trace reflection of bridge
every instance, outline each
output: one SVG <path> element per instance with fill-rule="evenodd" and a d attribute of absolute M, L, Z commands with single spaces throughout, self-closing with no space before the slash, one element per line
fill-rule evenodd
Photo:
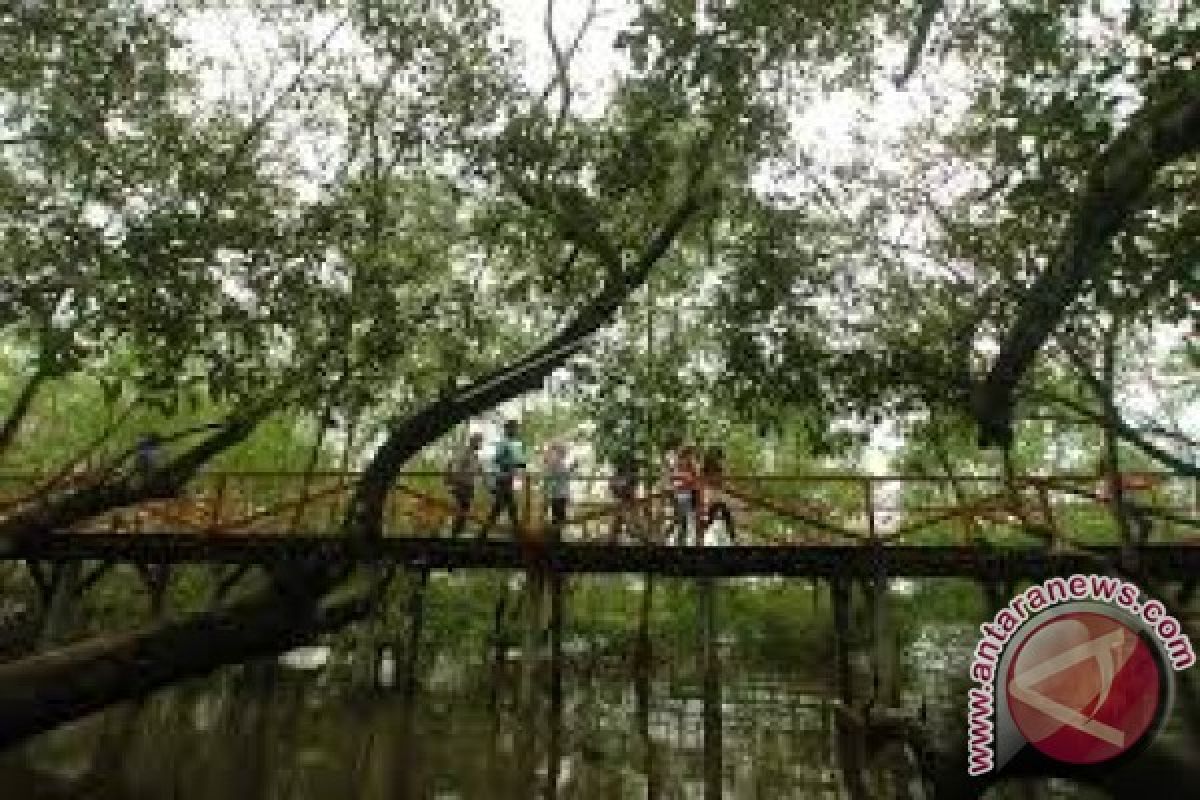
<path fill-rule="evenodd" d="M 672 511 L 662 492 L 644 493 L 621 507 L 607 496 L 607 478 L 585 477 L 574 480 L 572 505 L 559 547 L 530 549 L 529 543 L 547 539 L 546 516 L 536 474 L 520 490 L 526 546 L 446 538 L 454 508 L 437 473 L 406 473 L 399 477 L 384 507 L 384 540 L 351 556 L 428 567 L 520 567 L 535 552 L 561 570 L 586 572 L 641 571 L 687 574 L 822 574 L 885 571 L 893 575 L 1048 574 L 1087 564 L 1090 556 L 1114 554 L 1121 537 L 1101 479 L 1093 475 L 1022 477 L 1010 482 L 998 477 L 863 476 L 857 475 L 729 476 L 722 487 L 705 490 L 728 503 L 736 520 L 737 547 L 666 546 Z M 356 475 L 341 473 L 242 473 L 202 474 L 182 497 L 118 510 L 70 530 L 7 550 L 6 558 L 61 560 L 123 560 L 144 563 L 202 562 L 247 564 L 350 555 L 346 542 L 327 533 L 336 529 Z M 1200 481 L 1164 473 L 1142 473 L 1124 477 L 1138 532 L 1145 535 L 1143 567 L 1164 576 L 1194 572 L 1200 561 Z M 42 484 L 30 475 L 1 477 L 0 512 L 28 502 Z M 476 529 L 489 509 L 490 500 L 481 488 L 472 515 Z M 619 518 L 634 535 L 610 536 Z M 713 535 L 699 544 L 730 544 L 729 540 Z M 608 547 L 615 542 L 642 546 Z"/>

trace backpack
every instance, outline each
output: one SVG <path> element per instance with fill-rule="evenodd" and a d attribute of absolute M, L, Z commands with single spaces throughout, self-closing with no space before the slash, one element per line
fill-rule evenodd
<path fill-rule="evenodd" d="M 526 467 L 520 441 L 505 440 L 499 443 L 494 461 L 497 473 L 508 477 L 517 469 Z"/>

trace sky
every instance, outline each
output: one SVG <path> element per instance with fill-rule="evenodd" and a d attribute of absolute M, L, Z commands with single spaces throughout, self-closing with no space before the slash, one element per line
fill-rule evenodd
<path fill-rule="evenodd" d="M 894 163 L 902 141 L 913 125 L 936 116 L 940 127 L 946 128 L 966 106 L 969 96 L 955 88 L 969 83 L 969 77 L 952 62 L 926 60 L 904 89 L 895 87 L 889 79 L 892 68 L 880 75 L 874 100 L 849 92 L 834 93 L 792 113 L 795 145 L 816 162 L 829 165 L 867 157 L 880 164 Z M 612 45 L 615 34 L 631 19 L 634 4 L 623 0 L 558 0 L 554 7 L 554 29 L 563 49 L 568 46 L 591 7 L 596 14 L 572 63 L 575 107 L 585 113 L 598 109 L 622 62 Z M 552 55 L 544 32 L 546 3 L 539 0 L 502 0 L 503 33 L 522 46 L 529 85 L 540 88 L 550 80 L 553 67 Z M 257 64 L 261 50 L 269 45 L 244 18 L 208 14 L 189 30 L 196 44 L 211 55 L 234 64 Z M 883 471 L 889 452 L 900 443 L 893 430 L 884 425 L 875 433 L 867 467 L 876 472 Z M 498 422 L 539 400 L 536 395 L 510 403 L 487 416 L 476 426 L 493 438 Z M 1132 386 L 1128 394 L 1132 410 L 1150 414 L 1154 407 L 1153 395 L 1148 386 Z M 890 223 L 890 233 L 896 240 L 920 241 L 912 219 L 898 217 Z M 895 68 L 904 60 L 904 43 L 898 43 L 883 54 L 884 61 Z M 1200 432 L 1200 408 L 1185 409 L 1185 426 Z M 316 21 L 311 41 L 319 41 L 332 27 L 328 18 Z M 939 188 L 944 193 L 953 193 L 965 187 L 972 179 L 966 175 Z M 214 97 L 227 85 L 215 72 L 208 86 Z M 1105 0 L 1104 5 L 1114 9 L 1122 5 L 1114 0 Z M 302 143 L 316 153 L 321 142 Z M 334 37 L 334 48 L 347 44 L 344 38 Z M 271 87 L 259 86 L 253 88 L 269 96 Z M 763 188 L 772 188 L 771 178 L 763 176 Z"/>
<path fill-rule="evenodd" d="M 887 81 L 881 81 L 879 101 L 871 106 L 850 92 L 831 94 L 822 101 L 795 111 L 791 120 L 797 141 L 815 160 L 826 163 L 844 162 L 861 153 L 851 134 L 858 132 L 882 152 L 887 142 L 896 142 L 907 126 L 930 112 L 928 96 L 919 90 L 900 90 Z M 615 36 L 633 16 L 634 4 L 617 0 L 596 0 L 594 5 L 583 0 L 559 0 L 554 7 L 554 32 L 563 49 L 573 40 L 592 7 L 596 16 L 587 29 L 571 66 L 571 73 L 582 89 L 573 99 L 584 112 L 602 107 L 604 94 L 612 86 L 613 76 L 622 66 L 622 59 L 612 46 Z M 546 3 L 508 0 L 499 4 L 505 18 L 505 35 L 522 43 L 530 85 L 546 85 L 553 75 L 553 56 L 545 33 Z M 865 465 L 868 471 L 884 472 L 890 453 L 901 443 L 889 426 L 881 426 L 874 430 Z M 492 415 L 497 421 L 508 415 L 519 413 L 524 401 L 514 401 Z M 768 191 L 778 185 L 765 175 L 759 187 Z M 889 54 L 892 63 L 900 64 L 903 52 Z M 496 422 L 480 426 L 489 434 L 493 432 Z M 587 448 L 576 448 L 585 458 Z"/>

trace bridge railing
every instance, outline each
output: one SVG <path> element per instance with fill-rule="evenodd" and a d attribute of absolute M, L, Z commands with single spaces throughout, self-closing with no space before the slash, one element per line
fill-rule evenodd
<path fill-rule="evenodd" d="M 704 543 L 800 544 L 869 541 L 915 544 L 964 543 L 983 539 L 997 544 L 1048 541 L 1063 545 L 1119 542 L 1120 532 L 1105 479 L 1094 475 L 1021 476 L 1010 483 L 1000 476 L 957 476 L 812 474 L 804 475 L 729 475 L 718 485 L 700 487 L 705 513 L 714 502 L 726 505 L 733 520 L 732 533 L 722 517 L 706 529 L 707 515 L 689 514 L 683 527 L 671 491 L 664 485 L 640 486 L 631 501 L 620 502 L 610 490 L 608 475 L 581 475 L 570 480 L 567 522 L 558 533 L 567 541 L 679 543 Z M 180 497 L 118 510 L 79 526 L 81 530 L 99 531 L 285 535 L 336 533 L 357 475 L 339 472 L 207 472 L 197 477 Z M 1147 532 L 1150 541 L 1179 541 L 1195 535 L 1200 527 L 1200 482 L 1193 478 L 1161 473 L 1125 473 L 1122 482 L 1126 499 L 1135 512 L 1136 532 Z M 439 472 L 407 472 L 400 475 L 386 498 L 383 526 L 387 536 L 448 535 L 456 508 Z M 554 536 L 542 475 L 529 472 L 518 489 L 518 506 L 525 535 L 540 539 Z M 0 474 L 0 516 L 45 483 L 41 476 Z M 476 488 L 465 535 L 476 535 L 491 510 L 492 500 L 484 485 Z M 493 529 L 497 537 L 509 534 L 507 519 L 502 516 Z"/>

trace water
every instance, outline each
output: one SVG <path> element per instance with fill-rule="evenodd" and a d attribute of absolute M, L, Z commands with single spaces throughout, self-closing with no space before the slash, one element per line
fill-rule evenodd
<path fill-rule="evenodd" d="M 639 583 L 614 578 L 576 579 L 565 596 L 566 617 L 556 669 L 551 637 L 527 638 L 518 583 L 456 575 L 432 580 L 421 601 L 421 625 L 413 628 L 411 587 L 399 586 L 380 615 L 320 644 L 269 661 L 234 667 L 57 730 L 0 758 L 0 797 L 207 800 L 255 800 L 545 798 L 838 798 L 923 796 L 914 762 L 898 742 L 856 742 L 838 722 L 839 688 L 828 599 L 800 581 L 726 586 L 720 592 L 711 660 L 706 655 L 697 591 L 692 581 L 661 581 L 647 607 Z M 931 727 L 952 735 L 963 708 L 952 676 L 965 676 L 972 632 L 967 624 L 919 621 L 894 643 L 902 681 L 899 705 L 913 713 L 923 706 Z M 852 686 L 869 693 L 874 660 L 861 618 L 854 616 Z M 507 597 L 508 622 L 497 639 L 490 611 L 496 598 Z M 415 664 L 408 643 L 419 639 Z M 1046 789 L 1042 797 L 1073 796 Z"/>

